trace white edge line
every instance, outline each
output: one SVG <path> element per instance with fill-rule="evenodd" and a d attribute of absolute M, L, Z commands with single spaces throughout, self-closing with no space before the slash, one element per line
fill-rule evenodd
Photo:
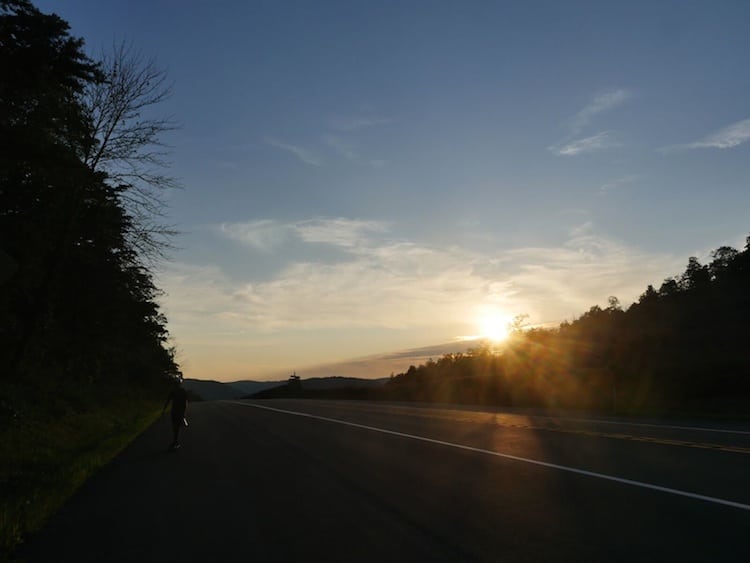
<path fill-rule="evenodd" d="M 468 412 L 482 414 L 491 414 L 501 416 L 519 416 L 531 419 L 536 418 L 573 422 L 580 422 L 600 424 L 607 424 L 627 426 L 635 426 L 665 429 L 684 430 L 706 432 L 746 435 L 750 435 L 750 431 L 736 430 L 721 428 L 697 427 L 648 423 L 631 422 L 622 420 L 617 420 L 578 418 L 563 417 L 559 416 L 526 414 L 508 412 L 480 411 L 453 409 L 444 407 L 440 407 L 436 410 L 456 412 Z M 409 409 L 409 407 L 401 405 L 389 405 L 390 408 L 405 409 Z"/>
<path fill-rule="evenodd" d="M 395 431 L 307 413 L 287 410 L 238 401 L 227 401 L 235 404 L 297 416 L 335 423 L 401 437 L 498 457 L 596 478 L 681 496 L 750 511 L 750 505 L 718 498 L 623 478 L 590 471 L 502 453 L 484 449 Z"/>

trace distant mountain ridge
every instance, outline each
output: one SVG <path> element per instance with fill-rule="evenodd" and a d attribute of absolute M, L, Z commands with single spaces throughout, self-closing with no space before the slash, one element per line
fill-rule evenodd
<path fill-rule="evenodd" d="M 182 384 L 186 390 L 198 396 L 203 400 L 209 401 L 212 400 L 229 400 L 238 398 L 243 395 L 242 391 L 231 384 L 210 380 L 185 379 Z"/>
<path fill-rule="evenodd" d="M 249 396 L 264 390 L 287 385 L 288 380 L 272 381 L 262 381 L 244 380 L 232 382 L 221 382 L 212 380 L 184 379 L 184 387 L 206 401 L 217 400 L 231 400 Z M 316 390 L 320 389 L 359 388 L 376 387 L 385 383 L 390 378 L 366 379 L 338 376 L 316 377 L 299 380 L 304 389 Z"/>

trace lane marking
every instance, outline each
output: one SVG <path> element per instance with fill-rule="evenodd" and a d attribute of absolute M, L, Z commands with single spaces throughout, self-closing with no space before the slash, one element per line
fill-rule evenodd
<path fill-rule="evenodd" d="M 669 425 L 646 423 L 642 423 L 618 421 L 614 421 L 602 419 L 587 419 L 565 418 L 560 418 L 557 420 L 567 420 L 577 422 L 583 422 L 618 425 L 647 427 L 665 429 L 671 429 L 692 431 L 707 432 L 721 433 L 745 435 L 750 435 L 750 431 L 735 430 L 718 428 L 696 427 L 673 425 Z M 556 419 L 554 417 L 543 415 L 544 418 Z"/>
<path fill-rule="evenodd" d="M 461 410 L 442 408 L 433 410 L 440 410 L 446 412 L 453 412 L 494 415 L 501 416 L 535 418 L 543 418 L 553 420 L 590 423 L 646 427 L 664 429 L 682 430 L 704 432 L 724 433 L 729 434 L 750 435 L 750 431 L 719 428 L 699 427 L 650 423 L 646 423 L 600 419 L 575 418 L 546 415 L 528 415 L 516 413 L 487 411 Z M 400 405 L 388 405 L 388 408 L 410 410 L 412 407 Z M 359 407 L 351 410 L 366 410 Z M 369 409 L 373 412 L 381 412 L 376 409 Z"/>
<path fill-rule="evenodd" d="M 615 433 L 575 428 L 566 428 L 558 426 L 533 424 L 533 419 L 545 419 L 564 422 L 582 422 L 620 424 L 619 422 L 593 419 L 577 419 L 542 416 L 530 416 L 532 422 L 524 423 L 509 421 L 498 420 L 498 416 L 512 419 L 523 415 L 477 411 L 450 410 L 440 409 L 423 409 L 429 412 L 416 412 L 408 407 L 397 405 L 390 405 L 384 409 L 353 407 L 343 409 L 355 412 L 388 413 L 390 409 L 398 409 L 403 412 L 393 412 L 399 416 L 407 416 L 420 418 L 455 421 L 469 423 L 484 423 L 488 420 L 478 419 L 478 414 L 485 418 L 491 418 L 493 424 L 499 427 L 528 430 L 537 430 L 604 438 L 625 440 L 699 449 L 705 449 L 744 454 L 750 454 L 750 448 L 728 444 L 718 444 L 629 434 Z M 624 423 L 621 425 L 642 426 L 671 429 L 675 428 L 711 431 L 706 429 L 639 423 Z M 718 429 L 716 431 L 741 434 L 745 432 Z"/>
<path fill-rule="evenodd" d="M 529 430 L 539 430 L 603 438 L 626 440 L 651 443 L 674 446 L 695 448 L 696 449 L 707 449 L 735 453 L 746 454 L 750 454 L 750 448 L 723 444 L 718 444 L 669 439 L 652 436 L 640 436 L 636 435 L 605 432 L 581 429 L 563 428 L 551 426 L 515 425 L 509 425 L 498 422 L 496 426 L 517 428 Z"/>
<path fill-rule="evenodd" d="M 604 474 L 586 470 L 498 452 L 489 450 L 425 437 L 367 425 L 301 412 L 282 409 L 237 401 L 226 401 L 238 405 L 323 421 L 334 423 L 400 437 L 493 456 L 572 473 L 661 492 L 745 510 L 750 512 L 750 505 L 728 500 L 639 481 Z"/>

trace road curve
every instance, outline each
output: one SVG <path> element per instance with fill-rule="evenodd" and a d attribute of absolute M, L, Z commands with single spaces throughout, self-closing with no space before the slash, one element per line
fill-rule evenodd
<path fill-rule="evenodd" d="M 750 427 L 702 424 L 535 415 L 515 412 L 340 401 L 277 400 L 198 403 L 190 407 L 190 423 L 180 451 L 168 452 L 169 420 L 161 419 L 84 486 L 18 554 L 26 561 L 493 561 L 750 561 Z"/>

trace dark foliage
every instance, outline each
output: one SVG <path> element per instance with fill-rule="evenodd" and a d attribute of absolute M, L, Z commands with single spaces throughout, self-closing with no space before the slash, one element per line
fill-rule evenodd
<path fill-rule="evenodd" d="M 724 246 L 713 252 L 711 264 L 704 265 L 692 256 L 683 275 L 664 281 L 659 290 L 650 285 L 637 301 L 624 312 L 616 298 L 610 297 L 607 309 L 595 306 L 574 321 L 564 323 L 557 329 L 516 332 L 500 351 L 483 346 L 464 354 L 450 354 L 392 377 L 391 381 L 367 398 L 520 406 L 581 408 L 617 412 L 696 412 L 716 414 L 750 414 L 750 356 L 746 351 L 750 338 L 750 239 L 743 251 Z"/>
<path fill-rule="evenodd" d="M 159 295 L 151 276 L 129 238 L 134 219 L 123 204 L 121 183 L 87 163 L 86 157 L 95 141 L 90 114 L 82 100 L 87 88 L 103 79 L 98 64 L 83 54 L 83 41 L 70 35 L 67 23 L 55 15 L 43 14 L 26 0 L 2 0 L 0 4 L 0 257 L 3 267 L 0 273 L 0 357 L 3 403 L 8 405 L 24 390 L 50 389 L 79 396 L 88 394 L 97 400 L 107 393 L 162 386 L 163 381 L 180 373 L 167 343 L 166 321 L 154 299 Z"/>

